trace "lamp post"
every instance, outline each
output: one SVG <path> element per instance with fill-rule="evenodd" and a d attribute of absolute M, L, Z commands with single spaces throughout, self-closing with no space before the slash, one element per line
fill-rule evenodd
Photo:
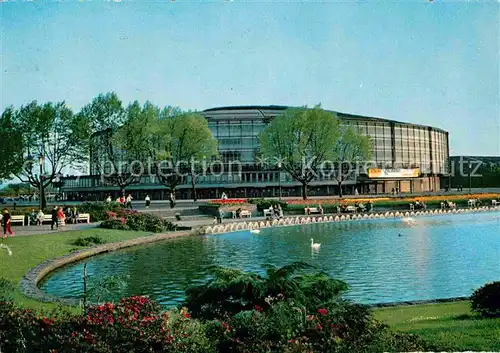
<path fill-rule="evenodd" d="M 278 161 L 278 168 L 279 172 L 278 173 L 279 189 L 279 200 L 280 202 L 282 198 L 282 194 L 281 177 L 281 168 L 282 166 L 281 161 Z"/>
<path fill-rule="evenodd" d="M 39 171 L 40 171 L 39 175 L 40 189 L 39 187 L 40 196 L 39 194 L 40 199 L 39 202 L 40 206 L 40 210 L 44 209 L 43 208 L 43 172 L 44 156 L 41 154 L 40 153 L 39 160 Z"/>

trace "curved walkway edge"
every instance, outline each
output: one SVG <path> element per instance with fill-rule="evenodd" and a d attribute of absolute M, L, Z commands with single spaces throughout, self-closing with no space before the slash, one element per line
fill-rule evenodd
<path fill-rule="evenodd" d="M 24 275 L 20 282 L 20 288 L 23 294 L 29 297 L 42 302 L 51 302 L 60 303 L 68 305 L 80 305 L 80 299 L 60 298 L 46 293 L 38 288 L 38 283 L 46 276 L 58 268 L 71 263 L 75 262 L 100 254 L 114 251 L 130 247 L 181 237 L 181 236 L 196 235 L 196 231 L 190 230 L 147 236 L 125 241 L 106 244 L 95 247 L 83 249 L 61 257 L 47 260 L 35 267 L 31 269 L 28 273 Z"/>

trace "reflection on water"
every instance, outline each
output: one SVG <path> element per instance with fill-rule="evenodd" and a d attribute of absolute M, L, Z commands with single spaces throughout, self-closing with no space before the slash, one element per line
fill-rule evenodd
<path fill-rule="evenodd" d="M 97 277 L 116 275 L 128 275 L 127 286 L 116 297 L 147 294 L 166 305 L 174 305 L 181 301 L 186 287 L 206 281 L 209 277 L 207 267 L 215 264 L 264 273 L 261 264 L 269 263 L 280 266 L 296 261 L 304 261 L 328 272 L 331 276 L 346 281 L 351 287 L 347 297 L 362 303 L 370 303 L 441 298 L 470 295 L 472 290 L 488 281 L 500 279 L 500 213 L 465 214 L 415 218 L 415 224 L 405 223 L 398 219 L 365 220 L 340 223 L 326 223 L 301 226 L 264 229 L 258 234 L 242 231 L 228 234 L 193 237 L 129 249 L 85 260 L 88 274 Z M 77 297 L 81 295 L 83 266 L 82 262 L 57 270 L 41 286 L 46 292 L 63 297 Z M 311 249 L 310 238 L 321 245 L 320 249 Z"/>

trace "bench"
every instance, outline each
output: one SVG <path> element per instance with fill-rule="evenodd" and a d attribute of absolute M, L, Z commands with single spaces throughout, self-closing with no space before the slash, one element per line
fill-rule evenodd
<path fill-rule="evenodd" d="M 240 213 L 240 217 L 243 218 L 247 217 L 250 218 L 251 216 L 251 212 L 247 210 L 242 210 Z"/>
<path fill-rule="evenodd" d="M 413 203 L 410 203 L 409 207 L 411 211 L 414 211 L 415 207 Z"/>
<path fill-rule="evenodd" d="M 346 212 L 351 212 L 355 213 L 356 211 L 356 207 L 351 205 L 344 208 L 345 213 Z"/>
<path fill-rule="evenodd" d="M 323 214 L 323 212 L 322 210 L 315 207 L 310 207 L 308 208 L 304 208 L 305 215 L 316 213 L 317 214 Z M 309 209 L 309 213 L 308 211 Z"/>
<path fill-rule="evenodd" d="M 85 221 L 86 223 L 90 223 L 90 214 L 82 213 L 81 215 L 80 213 L 77 219 L 77 222 L 82 221 L 82 222 Z"/>
<path fill-rule="evenodd" d="M 274 213 L 274 211 L 272 207 L 268 208 L 270 209 L 264 209 L 263 212 L 264 216 L 267 217 L 271 217 Z"/>
<path fill-rule="evenodd" d="M 25 224 L 25 216 L 23 215 L 12 215 L 11 218 L 11 223 L 22 223 L 22 226 L 26 225 Z"/>
<path fill-rule="evenodd" d="M 491 203 L 492 201 L 492 206 L 496 206 L 500 205 L 500 202 L 496 200 L 492 200 Z"/>
<path fill-rule="evenodd" d="M 477 200 L 475 199 L 469 199 L 468 202 L 468 206 L 471 207 L 477 206 L 476 205 Z"/>

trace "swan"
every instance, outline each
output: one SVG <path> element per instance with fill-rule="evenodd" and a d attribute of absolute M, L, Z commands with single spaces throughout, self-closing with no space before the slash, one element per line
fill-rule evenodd
<path fill-rule="evenodd" d="M 311 248 L 315 249 L 319 249 L 321 245 L 320 243 L 314 243 L 314 241 L 312 237 L 311 240 Z"/>
<path fill-rule="evenodd" d="M 249 233 L 258 234 L 260 233 L 260 229 L 253 229 L 249 231 L 251 232 Z"/>

